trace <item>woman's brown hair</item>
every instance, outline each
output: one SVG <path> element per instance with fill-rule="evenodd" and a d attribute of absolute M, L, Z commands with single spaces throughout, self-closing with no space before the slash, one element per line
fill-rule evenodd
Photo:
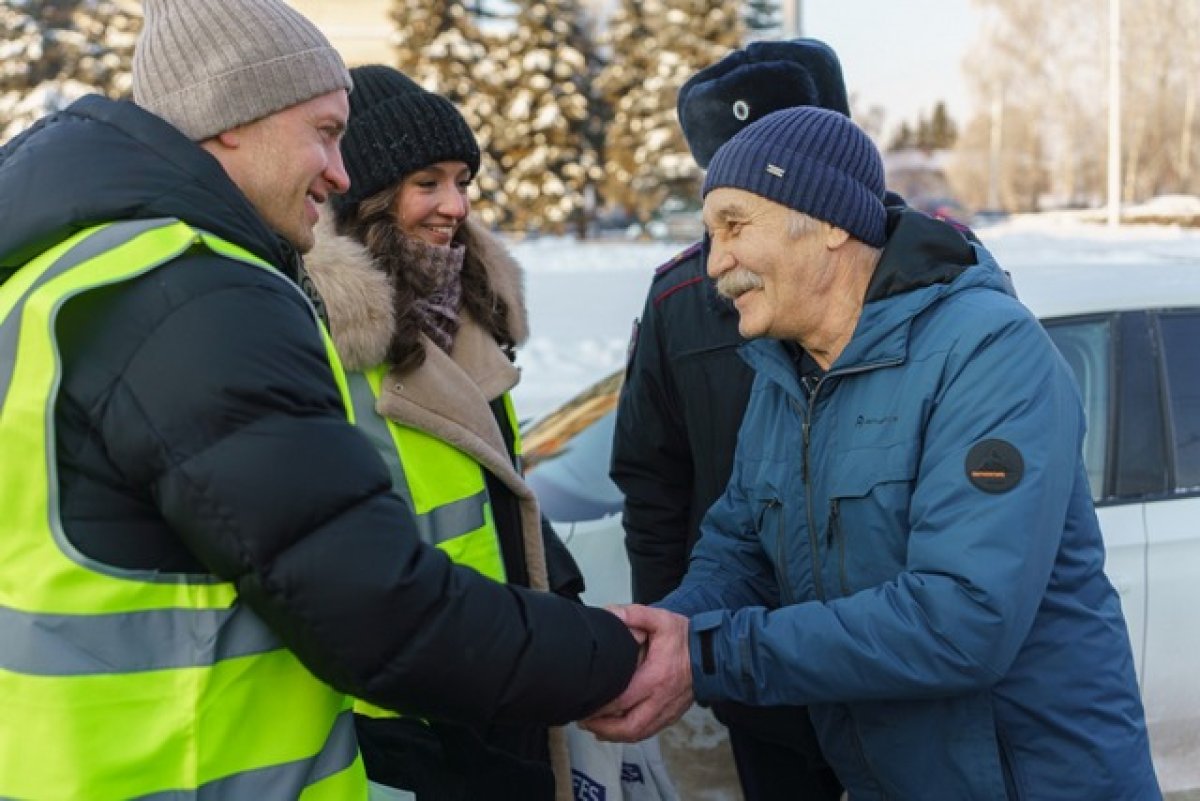
<path fill-rule="evenodd" d="M 410 312 L 417 300 L 428 296 L 433 289 L 425 275 L 402 262 L 400 238 L 406 236 L 395 222 L 394 212 L 403 182 L 398 182 L 355 205 L 339 209 L 335 225 L 339 234 L 351 236 L 364 245 L 375 260 L 377 266 L 391 277 L 395 293 L 396 327 L 387 356 L 388 362 L 403 372 L 408 372 L 422 365 L 426 356 L 417 316 Z M 496 293 L 489 280 L 486 266 L 471 247 L 467 245 L 462 270 L 462 305 L 512 358 L 515 346 L 510 333 L 508 304 Z M 460 224 L 454 236 L 455 244 L 466 245 L 465 228 Z"/>

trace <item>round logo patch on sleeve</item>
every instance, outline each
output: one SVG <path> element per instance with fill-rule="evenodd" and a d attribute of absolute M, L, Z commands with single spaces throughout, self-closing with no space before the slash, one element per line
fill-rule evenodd
<path fill-rule="evenodd" d="M 965 470 L 970 483 L 982 491 L 997 494 L 1009 491 L 1017 485 L 1023 476 L 1024 468 L 1023 458 L 1017 448 L 1007 441 L 999 439 L 988 439 L 976 443 L 967 454 L 965 462 Z"/>

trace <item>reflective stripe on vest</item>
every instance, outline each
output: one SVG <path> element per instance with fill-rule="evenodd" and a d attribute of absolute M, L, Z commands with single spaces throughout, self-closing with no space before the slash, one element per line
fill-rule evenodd
<path fill-rule="evenodd" d="M 418 532 L 422 540 L 445 551 L 456 563 L 472 567 L 486 576 L 502 582 L 506 580 L 499 540 L 493 519 L 483 470 L 472 457 L 432 435 L 384 418 L 375 409 L 388 368 L 381 366 L 362 373 L 351 373 L 348 378 L 357 424 L 372 442 L 388 466 L 394 491 L 403 498 L 416 517 Z"/>
<path fill-rule="evenodd" d="M 455 563 L 471 567 L 489 578 L 503 582 L 506 578 L 499 540 L 487 492 L 484 471 L 473 458 L 433 436 L 385 418 L 376 411 L 376 403 L 386 379 L 387 367 L 381 366 L 362 373 L 349 373 L 348 380 L 357 425 L 365 433 L 388 466 L 394 490 L 414 513 L 419 535 L 424 542 L 442 549 Z M 395 717 L 394 713 L 360 700 L 354 703 L 355 712 L 372 717 Z"/>
<path fill-rule="evenodd" d="M 105 224 L 80 232 L 29 262 L 0 287 L 0 644 L 0 798 L 73 799 L 334 799 L 366 797 L 366 783 L 354 739 L 348 699 L 317 680 L 251 611 L 238 603 L 234 587 L 210 575 L 165 574 L 108 567 L 87 558 L 68 542 L 60 520 L 54 417 L 61 365 L 53 328 L 60 308 L 87 291 L 133 279 L 199 246 L 278 275 L 269 264 L 239 247 L 170 219 Z M 328 335 L 323 334 L 333 373 L 344 400 L 350 395 Z"/>

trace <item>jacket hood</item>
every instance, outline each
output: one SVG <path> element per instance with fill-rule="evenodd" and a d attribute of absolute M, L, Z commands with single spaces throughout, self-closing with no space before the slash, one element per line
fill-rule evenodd
<path fill-rule="evenodd" d="M 0 276 L 0 281 L 22 264 L 73 233 L 91 225 L 112 221 L 174 217 L 249 249 L 295 279 L 298 261 L 294 248 L 268 227 L 216 159 L 165 121 L 133 104 L 90 95 L 47 117 L 0 148 Z"/>
<path fill-rule="evenodd" d="M 981 244 L 971 241 L 954 225 L 908 208 L 889 209 L 889 236 L 869 285 L 863 310 L 851 340 L 838 360 L 838 366 L 902 358 L 907 345 L 907 333 L 912 320 L 931 306 L 949 296 L 973 289 L 984 289 L 1012 295 L 1011 283 L 990 254 Z"/>
<path fill-rule="evenodd" d="M 889 206 L 887 223 L 888 237 L 865 297 L 867 303 L 932 285 L 949 283 L 978 260 L 974 249 L 960 230 L 952 225 L 905 206 Z"/>
<path fill-rule="evenodd" d="M 352 237 L 335 232 L 332 210 L 327 207 L 321 208 L 321 218 L 316 229 L 316 245 L 305 257 L 304 266 L 320 294 L 329 318 L 331 336 L 345 366 L 353 370 L 365 369 L 383 362 L 397 322 L 393 289 L 384 271 L 378 267 L 366 247 Z M 510 336 L 518 346 L 528 339 L 527 311 L 523 291 L 523 271 L 496 236 L 469 217 L 460 230 L 459 242 L 467 248 L 467 258 L 478 258 L 484 266 L 490 283 L 509 308 L 508 328 Z"/>

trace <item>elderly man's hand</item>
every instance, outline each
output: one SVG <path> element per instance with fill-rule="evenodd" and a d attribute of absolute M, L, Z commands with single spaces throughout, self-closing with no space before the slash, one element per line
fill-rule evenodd
<path fill-rule="evenodd" d="M 693 702 L 692 678 L 688 644 L 689 622 L 687 618 L 668 611 L 636 605 L 613 609 L 636 634 L 644 633 L 646 640 L 645 656 L 625 691 L 617 698 L 580 724 L 601 739 L 622 742 L 636 742 L 651 736 L 680 718 Z"/>

